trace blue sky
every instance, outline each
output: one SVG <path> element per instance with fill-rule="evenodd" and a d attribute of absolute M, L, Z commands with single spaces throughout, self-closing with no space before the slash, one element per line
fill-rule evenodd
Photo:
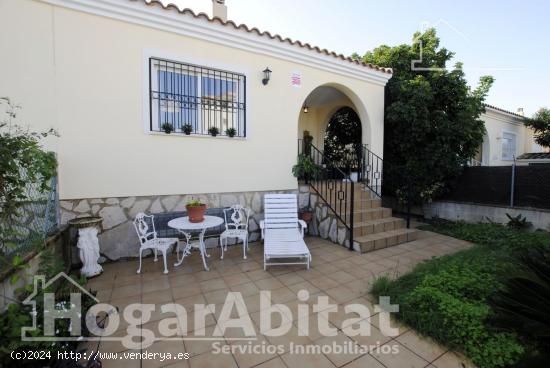
<path fill-rule="evenodd" d="M 456 53 L 455 60 L 462 62 L 470 85 L 475 87 L 480 75 L 493 75 L 495 82 L 486 102 L 511 111 L 524 107 L 526 115 L 531 115 L 541 106 L 550 107 L 550 73 L 547 68 L 550 63 L 550 1 L 540 0 L 513 1 L 509 0 L 465 0 L 458 2 L 447 0 L 392 1 L 354 0 L 226 0 L 229 19 L 288 37 L 296 39 L 347 55 L 355 51 L 362 53 L 382 44 L 393 45 L 410 42 L 413 33 L 425 24 L 436 25 L 443 46 Z M 162 0 L 186 7 L 211 14 L 211 0 Z"/>

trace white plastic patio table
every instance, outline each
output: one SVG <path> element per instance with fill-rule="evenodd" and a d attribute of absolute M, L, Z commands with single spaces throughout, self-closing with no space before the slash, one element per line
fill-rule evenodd
<path fill-rule="evenodd" d="M 177 261 L 174 265 L 176 267 L 181 265 L 186 256 L 191 255 L 191 248 L 198 248 L 201 254 L 205 270 L 209 272 L 205 257 L 211 257 L 207 254 L 204 239 L 204 235 L 207 229 L 221 225 L 225 221 L 221 218 L 216 216 L 204 216 L 204 220 L 199 223 L 190 222 L 188 216 L 182 217 L 173 219 L 168 222 L 168 226 L 179 231 L 185 235 L 187 239 L 187 243 L 183 251 L 182 258 Z M 189 232 L 199 232 L 199 238 L 198 242 L 189 242 L 190 235 Z"/>

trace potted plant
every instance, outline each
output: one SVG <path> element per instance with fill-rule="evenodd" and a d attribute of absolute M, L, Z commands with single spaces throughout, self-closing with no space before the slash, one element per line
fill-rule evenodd
<path fill-rule="evenodd" d="M 236 129 L 232 127 L 227 129 L 226 128 L 225 134 L 231 138 L 233 138 L 236 134 Z"/>
<path fill-rule="evenodd" d="M 312 220 L 313 214 L 313 209 L 308 205 L 300 210 L 299 214 L 299 218 L 305 221 L 305 222 L 309 222 Z"/>
<path fill-rule="evenodd" d="M 189 219 L 190 222 L 194 223 L 198 223 L 203 221 L 204 219 L 204 215 L 206 208 L 206 204 L 205 204 L 199 201 L 201 200 L 195 199 L 191 199 L 193 200 L 188 201 L 186 205 L 186 208 Z"/>
<path fill-rule="evenodd" d="M 192 133 L 193 129 L 192 125 L 190 124 L 184 124 L 181 128 L 182 132 L 186 135 L 190 135 Z"/>
<path fill-rule="evenodd" d="M 292 167 L 292 171 L 294 176 L 300 179 L 305 179 L 307 183 L 307 181 L 312 178 L 314 179 L 318 177 L 320 172 L 320 168 L 313 161 L 310 156 L 302 154 L 298 155 L 298 163 Z"/>
<path fill-rule="evenodd" d="M 161 125 L 161 129 L 167 134 L 170 134 L 173 130 L 173 125 L 170 123 L 166 122 Z"/>
<path fill-rule="evenodd" d="M 214 137 L 216 137 L 219 133 L 219 129 L 217 127 L 213 126 L 208 129 L 209 134 Z"/>

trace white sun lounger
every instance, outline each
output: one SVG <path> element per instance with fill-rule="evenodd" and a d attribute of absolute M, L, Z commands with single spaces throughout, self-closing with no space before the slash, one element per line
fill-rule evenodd
<path fill-rule="evenodd" d="M 311 254 L 303 239 L 304 235 L 304 230 L 307 226 L 306 222 L 298 219 L 297 195 L 293 194 L 266 194 L 264 197 L 264 220 L 260 222 L 261 233 L 264 240 L 264 270 L 270 265 L 288 265 L 305 264 L 309 270 L 311 259 Z M 298 259 L 293 262 L 286 262 L 282 260 L 278 262 L 269 262 L 278 259 Z"/>

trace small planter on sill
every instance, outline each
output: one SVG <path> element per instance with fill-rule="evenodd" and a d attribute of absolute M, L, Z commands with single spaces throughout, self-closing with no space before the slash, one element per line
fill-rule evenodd
<path fill-rule="evenodd" d="M 190 124 L 186 124 L 181 127 L 182 132 L 186 135 L 190 135 L 192 133 L 193 129 L 192 125 Z"/>
<path fill-rule="evenodd" d="M 215 137 L 219 134 L 219 130 L 218 128 L 214 126 L 215 127 L 211 127 L 208 129 L 208 133 L 212 136 Z"/>
<path fill-rule="evenodd" d="M 236 133 L 236 129 L 234 128 L 229 128 L 227 129 L 226 129 L 225 133 L 228 137 L 232 138 L 235 137 Z"/>
<path fill-rule="evenodd" d="M 170 123 L 169 123 L 166 122 L 161 125 L 161 129 L 167 134 L 170 134 L 174 129 L 173 125 Z"/>

